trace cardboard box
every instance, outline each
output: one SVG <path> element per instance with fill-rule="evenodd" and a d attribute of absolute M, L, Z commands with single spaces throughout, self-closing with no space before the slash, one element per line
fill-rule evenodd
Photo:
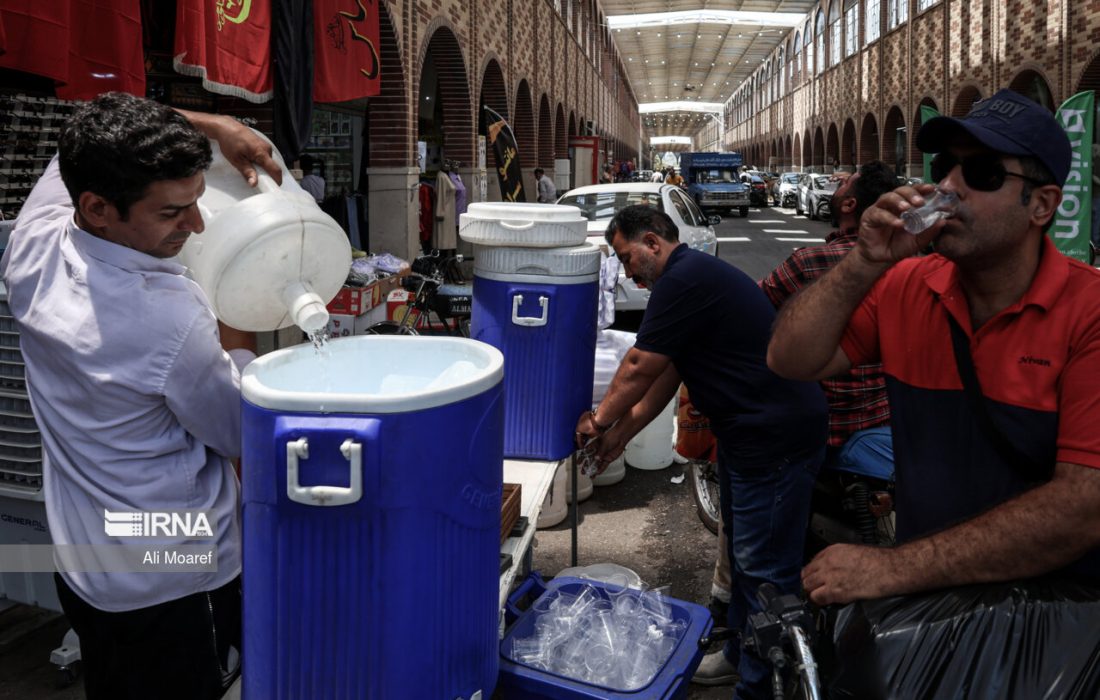
<path fill-rule="evenodd" d="M 327 305 L 330 314 L 344 314 L 354 316 L 359 316 L 374 308 L 384 304 L 390 292 L 400 288 L 401 279 L 409 274 L 408 268 L 404 268 L 397 274 L 377 280 L 370 285 L 359 287 L 344 286 Z"/>
<path fill-rule="evenodd" d="M 397 289 L 389 293 L 387 300 L 387 316 L 388 320 L 401 321 L 409 310 L 413 295 L 405 289 Z"/>
<path fill-rule="evenodd" d="M 355 335 L 355 324 L 356 316 L 345 314 L 330 314 L 329 321 L 326 330 L 330 338 L 336 338 Z"/>

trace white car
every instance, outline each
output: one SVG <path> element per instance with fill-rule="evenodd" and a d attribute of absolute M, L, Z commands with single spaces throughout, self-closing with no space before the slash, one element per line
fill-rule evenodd
<path fill-rule="evenodd" d="M 692 248 L 717 255 L 717 239 L 712 226 L 720 221 L 719 217 L 706 217 L 681 187 L 659 183 L 618 183 L 586 186 L 570 190 L 560 197 L 557 204 L 576 206 L 588 220 L 588 240 L 600 245 L 611 255 L 615 254 L 603 237 L 610 219 L 623 207 L 647 203 L 668 214 L 679 228 L 679 240 Z M 615 291 L 615 311 L 636 311 L 646 309 L 651 290 L 639 288 L 632 280 L 626 278 L 620 266 L 619 278 Z"/>

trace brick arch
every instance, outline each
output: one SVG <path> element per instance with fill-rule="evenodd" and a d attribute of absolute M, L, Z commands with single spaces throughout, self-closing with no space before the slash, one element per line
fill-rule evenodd
<path fill-rule="evenodd" d="M 825 158 L 825 162 L 831 165 L 835 163 L 839 166 L 840 160 L 840 151 L 838 131 L 835 122 L 829 124 L 826 139 Z"/>
<path fill-rule="evenodd" d="M 471 93 L 464 56 L 456 36 L 443 18 L 435 18 L 424 36 L 430 37 L 424 44 L 419 63 L 421 81 L 424 68 L 429 56 L 435 64 L 438 80 L 438 98 L 442 106 L 442 118 L 443 146 L 446 157 L 468 164 L 474 162 L 474 121 L 472 117 Z M 418 96 L 417 105 L 418 112 L 424 108 L 424 100 Z"/>
<path fill-rule="evenodd" d="M 365 114 L 367 125 L 366 162 L 363 167 L 401 167 L 415 163 L 414 134 L 408 117 L 409 107 L 399 36 L 395 31 L 388 3 L 382 3 L 379 16 L 380 94 L 368 99 Z M 362 187 L 366 185 L 366 178 L 361 178 Z"/>
<path fill-rule="evenodd" d="M 862 122 L 859 143 L 859 163 L 864 164 L 879 159 L 880 155 L 879 144 L 879 132 L 876 118 L 873 114 L 867 113 L 864 117 Z"/>
<path fill-rule="evenodd" d="M 802 139 L 802 151 L 801 155 L 802 159 L 802 163 L 801 163 L 803 171 L 808 171 L 812 169 L 813 159 L 812 142 L 810 133 L 808 130 L 804 132 Z"/>
<path fill-rule="evenodd" d="M 1019 93 L 1045 107 L 1053 114 L 1057 106 L 1050 86 L 1050 82 L 1039 67 L 1028 67 L 1023 69 L 1013 78 L 1008 87 L 1012 90 Z"/>
<path fill-rule="evenodd" d="M 484 111 L 480 108 L 486 106 L 500 114 L 505 119 L 510 121 L 509 101 L 502 68 L 499 61 L 493 56 L 488 56 L 484 62 L 480 76 L 480 91 L 478 115 L 478 134 L 486 135 L 486 121 Z"/>
<path fill-rule="evenodd" d="M 797 136 L 795 137 L 796 141 L 794 146 L 792 146 L 792 140 L 790 134 L 786 138 L 786 142 L 783 156 L 784 158 L 784 164 L 789 168 L 793 168 L 794 163 L 793 152 L 792 148 L 797 147 Z"/>
<path fill-rule="evenodd" d="M 1100 92 L 1100 48 L 1093 53 L 1079 77 L 1073 94 L 1090 89 L 1095 91 Z"/>
<path fill-rule="evenodd" d="M 570 137 L 579 135 L 577 129 L 577 124 L 575 111 L 571 110 L 569 114 L 568 121 L 568 134 Z"/>
<path fill-rule="evenodd" d="M 568 139 L 567 124 L 562 103 L 558 103 L 556 110 L 555 123 L 555 146 L 554 151 L 556 159 L 564 159 L 568 158 Z"/>
<path fill-rule="evenodd" d="M 553 118 L 549 100 L 544 92 L 540 99 L 538 122 L 538 156 L 537 160 L 539 166 L 549 170 L 554 167 L 554 130 Z"/>
<path fill-rule="evenodd" d="M 861 164 L 857 156 L 856 135 L 854 121 L 849 117 L 845 122 L 842 131 L 840 143 L 840 164 L 854 167 Z"/>
<path fill-rule="evenodd" d="M 518 147 L 521 166 L 525 168 L 534 168 L 537 164 L 536 135 L 531 93 L 527 79 L 521 79 L 518 84 L 513 102 L 515 106 L 515 114 L 512 124 Z"/>
<path fill-rule="evenodd" d="M 909 144 L 910 152 L 915 159 L 916 154 L 920 152 L 917 146 L 917 134 L 922 123 L 921 115 L 922 107 L 927 106 L 939 111 L 939 107 L 933 98 L 926 96 L 919 102 L 917 106 L 911 122 L 912 126 L 909 130 Z"/>
<path fill-rule="evenodd" d="M 904 144 L 901 149 L 902 153 L 898 153 L 898 129 L 906 126 L 904 115 L 899 106 L 893 105 L 887 113 L 881 137 L 881 145 L 882 160 L 894 168 L 896 175 L 905 175 L 905 167 L 908 159 L 907 139 L 900 142 Z"/>
<path fill-rule="evenodd" d="M 824 132 L 819 125 L 815 130 L 813 140 L 812 162 L 814 166 L 820 168 L 817 172 L 824 172 L 825 156 L 825 151 Z"/>
<path fill-rule="evenodd" d="M 950 116 L 958 118 L 965 116 L 976 102 L 982 99 L 982 94 L 979 88 L 974 85 L 968 85 L 961 88 L 956 97 L 951 110 Z"/>

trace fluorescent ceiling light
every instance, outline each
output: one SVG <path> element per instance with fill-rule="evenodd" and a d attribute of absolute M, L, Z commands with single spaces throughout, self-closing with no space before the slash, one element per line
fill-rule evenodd
<path fill-rule="evenodd" d="M 650 139 L 650 145 L 676 144 L 683 145 L 691 145 L 693 141 L 691 137 L 681 136 L 663 136 L 659 137 L 654 137 Z"/>
<path fill-rule="evenodd" d="M 711 10 L 681 11 L 607 16 L 608 27 L 615 28 L 651 27 L 672 25 L 705 23 L 710 24 L 745 25 L 764 27 L 793 27 L 801 25 L 806 18 L 806 13 L 788 13 Z"/>
<path fill-rule="evenodd" d="M 638 105 L 639 113 L 676 112 L 681 111 L 705 113 L 720 113 L 723 109 L 722 103 L 712 102 L 671 101 L 669 102 L 645 103 Z"/>

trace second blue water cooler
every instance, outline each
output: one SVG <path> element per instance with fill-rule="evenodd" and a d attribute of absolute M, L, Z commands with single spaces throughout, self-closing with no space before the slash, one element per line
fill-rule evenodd
<path fill-rule="evenodd" d="M 593 381 L 600 263 L 600 247 L 588 242 L 574 246 L 549 248 L 476 246 L 475 255 L 471 336 L 499 349 L 505 357 L 505 413 L 504 456 L 516 459 L 557 460 L 572 454 L 574 426 L 579 415 L 590 407 Z"/>

